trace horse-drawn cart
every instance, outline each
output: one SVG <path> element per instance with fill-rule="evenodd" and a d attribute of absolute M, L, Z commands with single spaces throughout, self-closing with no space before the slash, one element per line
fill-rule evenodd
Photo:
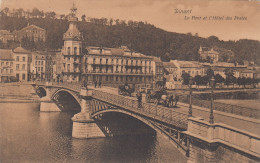
<path fill-rule="evenodd" d="M 133 92 L 135 91 L 135 89 L 130 87 L 127 85 L 121 85 L 123 86 L 119 86 L 118 90 L 118 94 L 123 95 L 127 95 L 131 97 Z"/>

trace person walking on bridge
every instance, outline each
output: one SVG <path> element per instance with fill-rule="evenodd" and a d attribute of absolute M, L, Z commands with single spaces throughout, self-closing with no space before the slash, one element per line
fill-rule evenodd
<path fill-rule="evenodd" d="M 140 91 L 138 91 L 136 95 L 137 96 L 138 104 L 138 108 L 141 108 L 142 106 L 142 95 Z"/>
<path fill-rule="evenodd" d="M 97 86 L 97 81 L 95 79 L 94 83 L 96 89 Z"/>

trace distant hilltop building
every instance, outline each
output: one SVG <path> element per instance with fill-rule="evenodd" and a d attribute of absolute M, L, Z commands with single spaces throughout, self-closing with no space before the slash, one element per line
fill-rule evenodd
<path fill-rule="evenodd" d="M 20 41 L 24 38 L 29 38 L 30 40 L 34 40 L 34 42 L 36 42 L 40 40 L 42 40 L 44 43 L 46 39 L 46 30 L 39 27 L 35 25 L 28 25 L 27 27 L 20 29 L 22 30 L 15 31 L 13 32 L 14 36 L 14 39 L 17 41 L 22 42 Z"/>
<path fill-rule="evenodd" d="M 8 40 L 12 40 L 21 42 L 23 38 L 28 38 L 26 39 L 34 40 L 34 42 L 38 42 L 40 40 L 44 42 L 46 41 L 46 30 L 35 25 L 28 25 L 28 26 L 23 28 L 20 30 L 15 31 L 11 32 L 7 30 L 0 30 L 0 40 L 4 43 L 6 44 Z"/>
<path fill-rule="evenodd" d="M 207 47 L 202 47 L 200 46 L 199 52 L 201 60 L 209 61 L 215 63 L 213 62 L 218 62 L 219 60 L 219 53 L 212 48 L 210 49 Z"/>
<path fill-rule="evenodd" d="M 233 60 L 234 56 L 234 55 L 233 51 L 222 48 L 216 47 L 213 48 L 203 47 L 200 46 L 199 52 L 198 52 L 200 55 L 200 59 L 205 61 L 214 63 L 219 62 L 231 62 Z"/>

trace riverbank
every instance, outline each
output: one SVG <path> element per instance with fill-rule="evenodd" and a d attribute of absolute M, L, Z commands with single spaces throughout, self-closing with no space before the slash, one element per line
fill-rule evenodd
<path fill-rule="evenodd" d="M 34 89 L 30 84 L 22 83 L 1 83 L 0 86 L 0 103 L 36 103 L 40 101 L 40 99 L 38 95 L 36 94 Z"/>

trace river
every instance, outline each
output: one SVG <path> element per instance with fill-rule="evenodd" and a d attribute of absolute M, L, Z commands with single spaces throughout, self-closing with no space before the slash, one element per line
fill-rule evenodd
<path fill-rule="evenodd" d="M 131 136 L 123 136 L 110 138 L 88 139 L 78 139 L 72 138 L 72 123 L 71 119 L 74 113 L 64 112 L 39 112 L 39 103 L 0 103 L 0 162 L 84 162 L 179 162 L 187 162 L 187 158 L 180 153 L 165 137 L 147 135 Z"/>

